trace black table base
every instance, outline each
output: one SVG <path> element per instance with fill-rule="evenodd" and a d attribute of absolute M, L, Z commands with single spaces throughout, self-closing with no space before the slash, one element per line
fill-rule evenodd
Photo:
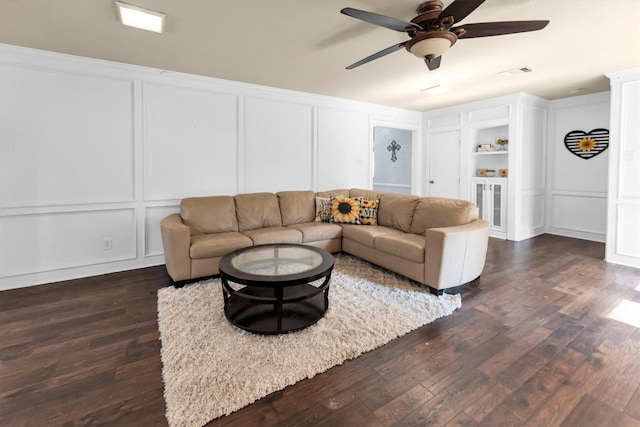
<path fill-rule="evenodd" d="M 250 332 L 262 334 L 281 334 L 297 331 L 312 325 L 322 318 L 328 309 L 328 299 L 330 274 L 325 277 L 323 283 L 318 286 L 307 284 L 301 284 L 293 286 L 281 287 L 274 283 L 274 287 L 256 287 L 248 285 L 235 291 L 230 285 L 227 278 L 221 273 L 225 316 L 231 323 L 240 328 Z"/>

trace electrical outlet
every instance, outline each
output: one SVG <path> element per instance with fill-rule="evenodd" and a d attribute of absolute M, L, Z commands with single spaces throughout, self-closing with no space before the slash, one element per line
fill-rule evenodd
<path fill-rule="evenodd" d="M 103 250 L 112 250 L 113 248 L 113 242 L 112 238 L 104 238 L 103 241 Z"/>

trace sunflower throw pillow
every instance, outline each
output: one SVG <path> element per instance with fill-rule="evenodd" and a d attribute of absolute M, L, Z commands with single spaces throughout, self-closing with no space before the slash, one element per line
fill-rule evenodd
<path fill-rule="evenodd" d="M 331 216 L 332 198 L 328 197 L 316 197 L 316 216 L 315 221 L 322 222 L 331 222 Z"/>
<path fill-rule="evenodd" d="M 332 199 L 331 214 L 331 222 L 337 223 L 356 224 L 361 224 L 359 215 L 361 198 L 336 197 Z"/>
<path fill-rule="evenodd" d="M 377 216 L 378 212 L 379 200 L 370 200 L 362 199 L 360 202 L 360 208 L 359 215 L 360 223 L 366 225 L 377 225 Z"/>

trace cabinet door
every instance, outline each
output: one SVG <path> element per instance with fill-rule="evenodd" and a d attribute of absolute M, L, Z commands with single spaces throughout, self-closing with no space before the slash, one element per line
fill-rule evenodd
<path fill-rule="evenodd" d="M 485 185 L 484 181 L 480 181 L 472 180 L 472 188 L 471 201 L 477 205 L 479 212 L 479 219 L 487 220 L 486 206 L 485 199 Z"/>
<path fill-rule="evenodd" d="M 505 184 L 493 182 L 489 184 L 491 203 L 490 202 L 491 211 L 490 218 L 491 226 L 497 230 L 506 231 L 506 223 L 505 201 L 506 197 Z"/>
<path fill-rule="evenodd" d="M 490 224 L 490 236 L 501 238 L 506 238 L 506 184 L 496 179 L 472 179 L 471 201 L 478 206 L 480 219 L 487 220 Z"/>

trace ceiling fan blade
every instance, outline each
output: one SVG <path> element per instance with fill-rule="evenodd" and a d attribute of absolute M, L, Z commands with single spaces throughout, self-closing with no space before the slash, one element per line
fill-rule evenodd
<path fill-rule="evenodd" d="M 357 62 L 346 67 L 346 69 L 352 69 L 359 66 L 379 58 L 394 52 L 401 49 L 405 46 L 406 42 L 404 42 L 399 44 L 391 46 L 383 50 L 373 54 Z"/>
<path fill-rule="evenodd" d="M 538 20 L 534 21 L 510 21 L 502 22 L 480 23 L 463 25 L 451 29 L 452 32 L 461 29 L 465 31 L 462 35 L 458 35 L 458 39 L 463 39 L 501 35 L 525 32 L 541 30 L 550 22 L 547 20 Z"/>
<path fill-rule="evenodd" d="M 418 30 L 423 30 L 420 26 L 414 23 L 404 21 L 394 18 L 369 12 L 347 7 L 342 9 L 341 12 L 346 15 L 376 25 L 401 32 L 405 32 L 406 28 L 414 28 Z"/>
<path fill-rule="evenodd" d="M 434 70 L 440 67 L 442 55 L 432 59 L 426 59 L 425 57 L 425 62 L 429 70 Z"/>
<path fill-rule="evenodd" d="M 446 17 L 452 16 L 454 18 L 454 22 L 457 23 L 461 21 L 482 4 L 486 0 L 456 0 L 443 10 L 438 17 L 438 21 Z"/>

